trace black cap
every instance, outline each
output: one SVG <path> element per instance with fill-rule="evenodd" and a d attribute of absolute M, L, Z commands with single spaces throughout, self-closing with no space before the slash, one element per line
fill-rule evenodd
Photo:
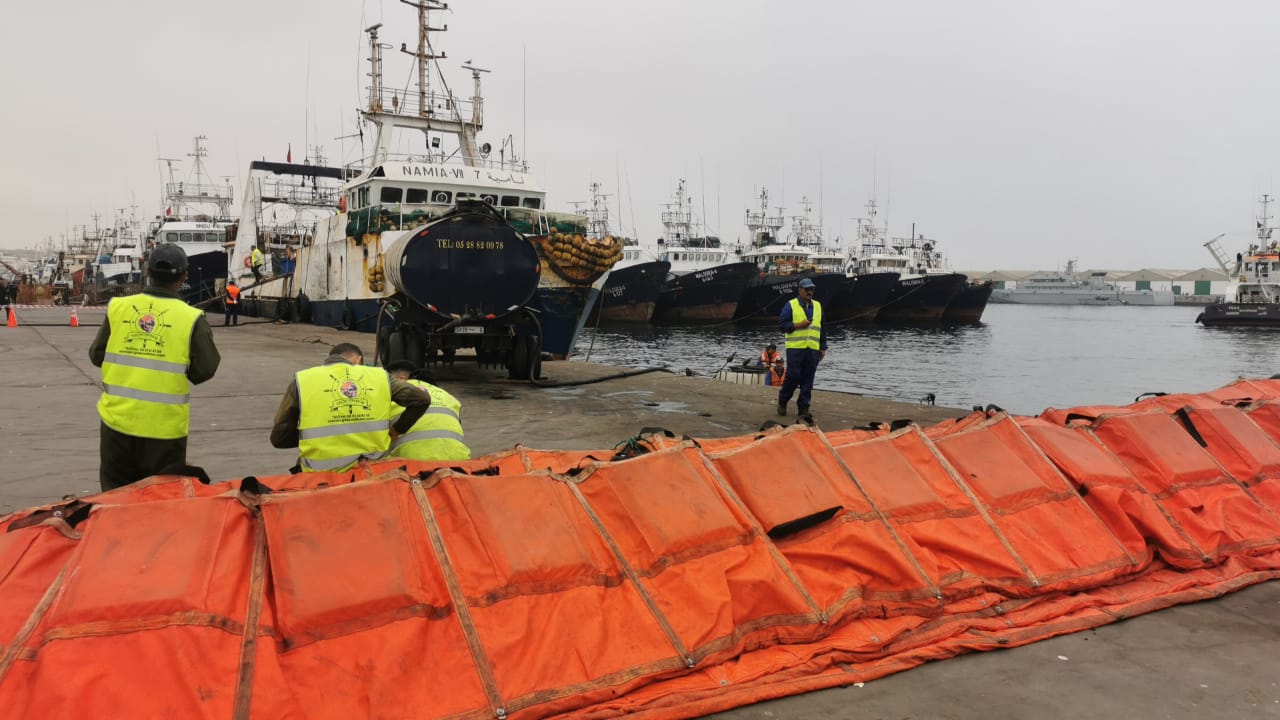
<path fill-rule="evenodd" d="M 775 343 L 771 342 L 767 344 L 766 349 L 776 349 L 777 347 Z"/>
<path fill-rule="evenodd" d="M 150 272 L 173 276 L 175 277 L 186 272 L 188 267 L 186 253 L 177 245 L 165 243 L 157 246 L 151 250 L 148 258 L 147 267 Z"/>
<path fill-rule="evenodd" d="M 390 363 L 385 366 L 385 371 L 390 372 L 403 371 L 412 374 L 416 372 L 417 368 L 415 364 L 406 360 L 402 360 Z"/>

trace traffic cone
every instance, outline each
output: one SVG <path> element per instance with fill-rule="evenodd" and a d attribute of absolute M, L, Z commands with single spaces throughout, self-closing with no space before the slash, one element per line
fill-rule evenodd
<path fill-rule="evenodd" d="M 18 326 L 16 318 L 16 314 L 12 306 L 8 306 L 7 327 L 16 327 Z"/>
<path fill-rule="evenodd" d="M 76 308 L 71 307 L 70 327 L 79 327 L 79 325 Z"/>

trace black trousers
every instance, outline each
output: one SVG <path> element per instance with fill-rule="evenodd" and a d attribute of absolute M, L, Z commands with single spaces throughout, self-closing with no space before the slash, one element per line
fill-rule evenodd
<path fill-rule="evenodd" d="M 100 422 L 100 488 L 105 491 L 124 486 L 153 475 L 159 474 L 168 468 L 186 466 L 187 437 L 172 439 L 143 438 L 120 433 Z"/>
<path fill-rule="evenodd" d="M 238 324 L 239 310 L 239 302 L 235 303 L 224 303 L 226 311 L 224 325 L 229 325 Z"/>

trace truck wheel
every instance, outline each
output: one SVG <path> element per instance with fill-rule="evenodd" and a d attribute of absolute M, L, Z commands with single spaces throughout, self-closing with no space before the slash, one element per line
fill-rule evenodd
<path fill-rule="evenodd" d="M 529 353 L 529 345 L 524 336 L 518 336 L 514 339 L 508 362 L 508 375 L 509 379 L 523 380 L 528 379 L 532 360 Z"/>
<path fill-rule="evenodd" d="M 406 349 L 406 334 L 403 330 L 391 332 L 388 337 L 385 356 L 386 365 L 408 359 Z"/>

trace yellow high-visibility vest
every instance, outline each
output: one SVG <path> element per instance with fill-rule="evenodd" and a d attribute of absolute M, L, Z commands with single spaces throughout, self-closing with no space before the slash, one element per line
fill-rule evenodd
<path fill-rule="evenodd" d="M 385 455 L 390 443 L 388 424 L 392 408 L 390 379 L 386 371 L 379 368 L 336 363 L 316 367 L 298 372 L 295 377 L 300 407 L 299 420 L 299 442 L 300 466 L 307 472 L 342 471 L 352 468 L 362 459 L 379 459 Z"/>
<path fill-rule="evenodd" d="M 813 315 L 811 324 L 807 327 L 802 329 L 794 329 L 785 335 L 785 346 L 787 350 L 802 349 L 820 350 L 822 317 L 822 306 L 816 299 L 813 303 Z M 798 298 L 792 298 L 789 303 L 792 313 L 794 323 L 798 323 L 808 319 Z"/>
<path fill-rule="evenodd" d="M 103 392 L 97 406 L 100 417 L 107 426 L 123 434 L 154 439 L 176 439 L 188 436 L 190 383 L 186 374 L 189 366 L 191 338 L 196 320 L 204 314 L 180 299 L 141 294 L 111 299 L 106 313 L 111 329 L 102 366 Z"/>
<path fill-rule="evenodd" d="M 471 452 L 465 444 L 460 420 L 461 404 L 455 397 L 443 389 L 422 381 L 411 379 L 408 382 L 430 394 L 432 403 L 425 414 L 416 422 L 410 430 L 392 442 L 389 455 L 407 459 L 430 461 L 447 460 L 465 460 L 471 458 Z M 393 410 L 392 424 L 404 410 L 397 404 Z"/>

